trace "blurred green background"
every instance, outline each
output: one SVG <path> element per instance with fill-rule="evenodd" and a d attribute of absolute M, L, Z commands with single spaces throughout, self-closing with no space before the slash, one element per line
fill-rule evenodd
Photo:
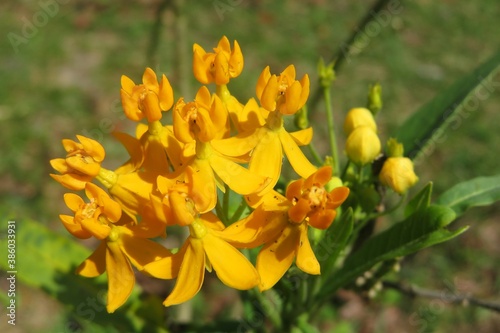
<path fill-rule="evenodd" d="M 274 74 L 293 63 L 300 77 L 306 73 L 310 74 L 313 92 L 317 87 L 316 65 L 320 56 L 330 61 L 374 1 L 338 1 L 316 0 L 300 1 L 242 0 L 185 1 L 178 11 L 158 0 L 122 1 L 47 0 L 37 1 L 4 1 L 0 2 L 0 187 L 2 224 L 8 215 L 16 219 L 32 218 L 71 239 L 59 222 L 58 214 L 67 211 L 61 197 L 66 191 L 48 176 L 52 171 L 48 160 L 64 155 L 60 140 L 82 134 L 100 141 L 107 148 L 106 168 L 116 167 L 126 159 L 126 152 L 111 137 L 112 130 L 131 131 L 133 124 L 123 116 L 119 99 L 120 77 L 123 73 L 138 82 L 146 66 L 167 75 L 177 95 L 192 99 L 198 87 L 191 73 L 191 47 L 195 42 L 207 49 L 215 46 L 222 35 L 239 42 L 245 57 L 244 73 L 230 85 L 231 91 L 244 100 L 254 96 L 255 83 L 262 69 L 269 64 Z M 342 66 L 333 87 L 333 106 L 337 124 L 341 124 L 348 109 L 365 105 L 368 84 L 379 81 L 383 88 L 384 108 L 377 118 L 384 142 L 410 114 L 440 91 L 476 67 L 499 49 L 500 7 L 496 0 L 396 1 L 399 11 L 384 18 L 366 41 L 366 47 L 358 54 L 351 55 Z M 486 299 L 499 300 L 500 282 L 498 264 L 500 260 L 500 206 L 470 210 L 456 225 L 471 225 L 471 229 L 458 239 L 423 251 L 403 261 L 400 275 L 403 280 L 443 292 L 454 290 Z M 481 309 L 452 305 L 444 300 L 417 299 L 413 301 L 392 291 L 380 293 L 376 302 L 366 302 L 349 292 L 341 296 L 343 303 L 338 312 L 325 312 L 324 331 L 349 332 L 499 332 L 500 315 Z M 436 196 L 454 184 L 474 177 L 498 174 L 500 78 L 497 74 L 495 89 L 464 121 L 448 129 L 443 140 L 415 163 L 420 179 L 417 190 L 433 179 Z M 18 325 L 8 328 L 3 317 L 0 323 L 1 332 L 53 332 L 58 318 L 63 318 L 66 309 L 39 290 L 20 285 L 22 302 Z M 315 143 L 326 155 L 324 117 L 319 111 L 310 119 L 315 126 Z M 210 316 L 201 309 L 200 313 L 206 320 Z"/>

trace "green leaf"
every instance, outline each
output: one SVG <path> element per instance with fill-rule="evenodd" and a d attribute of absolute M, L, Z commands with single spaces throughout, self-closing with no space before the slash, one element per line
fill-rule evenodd
<path fill-rule="evenodd" d="M 423 189 L 410 200 L 405 208 L 404 214 L 406 218 L 419 210 L 427 208 L 430 204 L 433 185 L 430 181 Z"/>
<path fill-rule="evenodd" d="M 407 156 L 413 159 L 429 145 L 443 138 L 444 133 L 453 122 L 458 120 L 458 117 L 465 117 L 462 112 L 470 112 L 464 108 L 465 102 L 467 98 L 474 98 L 479 100 L 478 103 L 489 96 L 496 87 L 491 82 L 491 77 L 497 73 L 500 63 L 500 51 L 488 60 L 471 73 L 463 77 L 420 108 L 410 117 L 406 121 L 398 130 L 397 137 L 398 141 L 404 144 L 405 152 Z"/>
<path fill-rule="evenodd" d="M 480 177 L 457 184 L 445 192 L 437 199 L 436 203 L 446 206 L 454 210 L 457 215 L 458 216 L 462 215 L 466 210 L 472 207 L 489 205 L 499 200 L 500 200 L 500 175 L 489 177 Z"/>
<path fill-rule="evenodd" d="M 321 298 L 326 298 L 338 289 L 345 286 L 379 262 L 407 255 L 429 246 L 446 241 L 457 236 L 466 230 L 467 226 L 455 231 L 450 231 L 444 228 L 455 219 L 455 213 L 448 207 L 432 205 L 424 209 L 419 210 L 401 222 L 396 224 L 389 229 L 371 238 L 358 250 L 347 257 L 342 268 L 332 275 L 324 284 L 319 294 Z"/>
<path fill-rule="evenodd" d="M 334 268 L 338 258 L 341 253 L 345 248 L 353 229 L 353 212 L 351 206 L 345 211 L 344 211 L 339 219 L 333 222 L 332 226 L 327 230 L 324 236 L 316 247 L 315 251 L 317 259 L 321 264 L 322 275 L 327 276 L 329 271 L 330 271 Z"/>
<path fill-rule="evenodd" d="M 140 302 L 138 290 L 134 290 L 127 303 L 113 314 L 108 314 L 105 309 L 104 298 L 107 290 L 106 275 L 93 279 L 85 278 L 75 274 L 74 270 L 91 252 L 76 241 L 60 236 L 43 225 L 32 220 L 20 220 L 15 222 L 16 259 L 15 269 L 9 267 L 6 256 L 0 257 L 0 267 L 7 271 L 15 270 L 18 281 L 32 287 L 41 289 L 68 307 L 68 321 L 77 320 L 82 327 L 82 332 L 138 332 L 145 329 L 149 332 L 166 332 L 163 328 L 153 327 L 146 321 L 136 315 L 133 305 Z M 7 248 L 7 238 L 3 236 L 0 240 L 0 248 Z M 0 233 L 7 234 L 7 223 L 2 223 Z"/>

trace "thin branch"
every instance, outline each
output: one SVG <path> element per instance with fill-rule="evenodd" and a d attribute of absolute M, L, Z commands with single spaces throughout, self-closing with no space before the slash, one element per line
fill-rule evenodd
<path fill-rule="evenodd" d="M 493 302 L 484 300 L 478 299 L 472 296 L 466 294 L 448 293 L 445 294 L 443 291 L 438 291 L 426 289 L 411 285 L 405 285 L 400 283 L 388 281 L 383 281 L 383 287 L 396 290 L 413 298 L 418 297 L 424 297 L 429 298 L 440 299 L 446 302 L 454 304 L 471 305 L 491 310 L 491 311 L 500 312 L 500 303 Z"/>
<path fill-rule="evenodd" d="M 160 41 L 161 34 L 163 23 L 163 14 L 170 4 L 171 6 L 171 0 L 164 0 L 159 4 L 155 14 L 155 19 L 150 32 L 149 43 L 146 56 L 147 65 L 151 66 L 156 63 L 157 52 Z"/>

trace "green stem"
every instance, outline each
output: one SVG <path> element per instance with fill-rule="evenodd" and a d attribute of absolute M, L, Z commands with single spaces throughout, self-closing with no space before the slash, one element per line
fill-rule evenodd
<path fill-rule="evenodd" d="M 223 196 L 223 202 L 222 206 L 223 212 L 226 218 L 226 222 L 227 221 L 229 220 L 229 207 L 230 191 L 229 186 L 226 184 L 224 184 L 224 188 L 225 190 Z"/>
<path fill-rule="evenodd" d="M 219 218 L 224 225 L 227 226 L 227 217 L 224 212 L 223 208 L 220 203 L 220 199 L 219 201 L 218 199 L 215 207 L 216 213 Z"/>
<path fill-rule="evenodd" d="M 308 146 L 310 152 L 312 156 L 315 160 L 317 165 L 323 165 L 324 162 L 323 161 L 316 149 L 312 143 L 311 142 Z"/>
<path fill-rule="evenodd" d="M 242 214 L 245 210 L 247 207 L 247 205 L 244 196 L 242 196 L 240 204 L 237 209 L 233 214 L 230 220 L 230 223 L 237 222 L 235 221 L 239 220 Z"/>
<path fill-rule="evenodd" d="M 333 109 L 332 111 L 331 101 L 330 86 L 323 86 L 323 92 L 325 103 L 327 117 L 329 137 L 330 144 L 333 161 L 334 165 L 333 166 L 333 176 L 339 176 L 339 163 L 337 149 L 337 145 L 334 126 Z"/>

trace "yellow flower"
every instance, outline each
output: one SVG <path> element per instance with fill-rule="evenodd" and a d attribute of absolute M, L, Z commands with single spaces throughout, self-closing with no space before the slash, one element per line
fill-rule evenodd
<path fill-rule="evenodd" d="M 234 40 L 234 46 L 232 51 L 231 49 L 229 40 L 224 35 L 219 42 L 213 53 L 207 53 L 199 44 L 194 44 L 193 49 L 194 56 L 193 59 L 193 69 L 194 75 L 199 82 L 203 84 L 208 84 L 214 82 L 218 85 L 224 85 L 228 83 L 230 79 L 235 78 L 241 74 L 244 65 L 244 61 L 242 53 L 238 43 Z"/>
<path fill-rule="evenodd" d="M 98 142 L 89 138 L 80 135 L 76 135 L 80 143 L 67 139 L 62 140 L 63 146 L 67 153 L 66 158 L 59 158 L 50 160 L 51 166 L 61 175 L 51 174 L 51 177 L 66 187 L 73 190 L 81 190 L 85 188 L 85 184 L 89 182 L 100 173 L 101 163 L 104 159 L 105 155 L 105 150 Z"/>
<path fill-rule="evenodd" d="M 369 109 L 363 108 L 352 108 L 347 114 L 344 123 L 343 128 L 346 135 L 349 136 L 352 131 L 357 128 L 361 126 L 367 126 L 372 129 L 376 134 L 377 128 L 374 118 L 372 114 Z"/>
<path fill-rule="evenodd" d="M 161 112 L 169 110 L 173 104 L 173 90 L 167 78 L 164 74 L 160 83 L 158 83 L 156 73 L 150 68 L 145 69 L 142 80 L 144 83 L 136 85 L 131 79 L 124 75 L 121 78 L 121 99 L 123 108 L 126 115 L 130 120 L 139 121 L 145 117 L 150 122 L 156 121 L 162 118 Z"/>
<path fill-rule="evenodd" d="M 234 156 L 233 146 L 220 139 L 222 138 L 227 118 L 227 112 L 217 95 L 211 96 L 208 90 L 205 86 L 199 89 L 194 102 L 185 103 L 182 99 L 177 102 L 174 108 L 174 123 L 173 128 L 175 137 L 184 144 L 183 155 L 186 161 L 184 167 L 191 166 L 194 171 L 193 182 L 192 186 L 204 196 L 210 200 L 208 206 L 214 208 L 217 197 L 216 186 L 224 190 L 223 183 L 227 184 L 234 192 L 245 195 L 259 191 L 267 185 L 268 177 L 252 173 L 236 163 L 243 160 Z M 194 150 L 194 156 L 190 156 Z M 219 144 L 213 145 L 216 141 Z"/>
<path fill-rule="evenodd" d="M 264 197 L 261 205 L 246 218 L 231 225 L 222 232 L 231 243 L 237 247 L 255 247 L 263 245 L 258 255 L 256 267 L 261 279 L 260 290 L 266 290 L 274 286 L 290 267 L 294 259 L 298 268 L 309 274 L 320 274 L 320 266 L 311 247 L 308 237 L 308 227 L 326 229 L 333 221 L 336 214 L 335 209 L 343 203 L 349 194 L 349 189 L 345 187 L 338 187 L 327 193 L 324 187 L 331 178 L 331 166 L 321 168 L 305 180 L 301 179 L 290 184 L 287 189 L 287 198 L 274 191 L 267 193 Z"/>
<path fill-rule="evenodd" d="M 86 203 L 78 196 L 74 194 L 65 194 L 65 202 L 74 213 L 74 217 L 66 215 L 61 215 L 61 220 L 68 231 L 78 238 L 88 238 L 93 236 L 102 241 L 99 246 L 76 270 L 78 274 L 88 277 L 97 277 L 106 271 L 108 278 L 107 312 L 113 312 L 125 302 L 131 293 L 135 283 L 135 279 L 131 264 L 140 269 L 149 262 L 171 255 L 169 251 L 158 244 L 145 238 L 156 237 L 157 230 L 148 229 L 141 225 L 133 225 L 132 221 L 122 217 L 122 212 L 118 203 L 114 202 L 103 190 L 91 183 L 87 183 L 85 190 L 90 202 Z"/>
<path fill-rule="evenodd" d="M 346 152 L 350 160 L 355 163 L 362 165 L 370 163 L 374 161 L 376 157 L 380 154 L 381 150 L 381 145 L 380 140 L 376 134 L 371 127 L 367 126 L 359 126 L 352 131 L 349 135 L 346 142 Z"/>
<path fill-rule="evenodd" d="M 259 78 L 256 89 L 256 93 L 263 107 L 270 111 L 279 111 L 280 113 L 290 115 L 295 113 L 306 103 L 309 93 L 310 82 L 307 74 L 303 76 L 299 82 L 295 80 L 296 73 L 294 65 L 290 65 L 279 75 L 271 75 L 269 65 L 264 69 Z"/>
<path fill-rule="evenodd" d="M 206 213 L 194 219 L 189 226 L 190 235 L 178 253 L 153 262 L 145 266 L 143 271 L 155 277 L 165 279 L 177 278 L 174 288 L 163 304 L 169 306 L 186 302 L 197 294 L 203 284 L 205 269 L 210 271 L 213 269 L 221 281 L 228 286 L 240 290 L 247 290 L 259 284 L 259 276 L 256 270 L 244 255 L 226 241 L 221 232 L 224 227 L 218 218 L 212 213 Z"/>
<path fill-rule="evenodd" d="M 418 178 L 414 172 L 413 165 L 412 161 L 408 158 L 404 157 L 389 157 L 384 163 L 381 171 L 379 175 L 379 178 L 382 184 L 389 187 L 399 194 L 404 194 L 407 190 L 413 186 L 418 182 Z"/>

